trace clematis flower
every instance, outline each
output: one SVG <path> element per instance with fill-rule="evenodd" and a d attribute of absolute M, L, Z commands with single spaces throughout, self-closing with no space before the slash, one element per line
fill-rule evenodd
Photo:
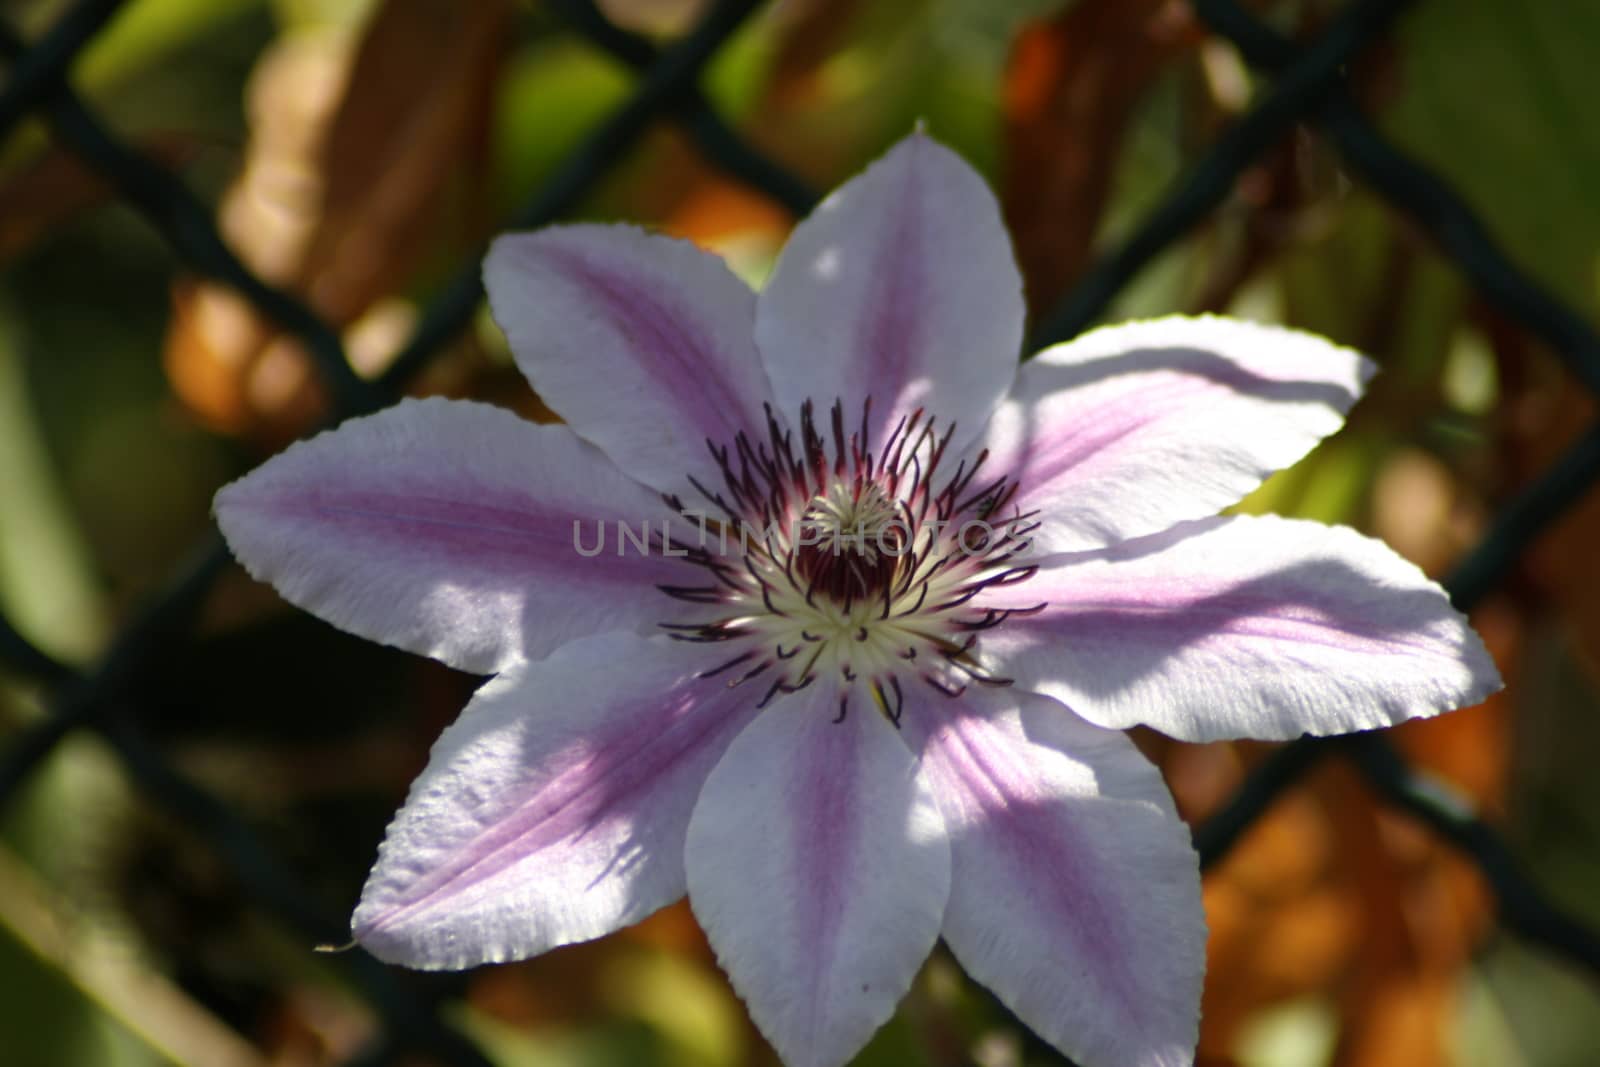
<path fill-rule="evenodd" d="M 991 193 L 954 153 L 917 133 L 836 192 L 796 229 L 767 286 L 756 295 L 705 251 L 627 226 L 573 225 L 500 238 L 484 266 L 491 307 L 528 379 L 566 425 L 535 425 L 481 403 L 415 399 L 294 446 L 218 494 L 216 516 L 240 561 L 291 601 L 348 631 L 492 677 L 445 733 L 388 832 L 353 919 L 354 937 L 380 959 L 425 969 L 520 959 L 611 932 L 687 895 L 720 960 L 762 1031 L 792 1067 L 832 1067 L 848 1060 L 889 1017 L 938 938 L 1029 1027 L 1087 1067 L 1188 1064 L 1195 1046 L 1205 940 L 1196 854 L 1159 775 L 1120 731 L 1139 723 L 1189 741 L 1367 730 L 1479 701 L 1500 684 L 1482 645 L 1437 586 L 1383 545 L 1342 527 L 1217 514 L 1338 427 L 1373 369 L 1360 355 L 1308 334 L 1217 318 L 1172 318 L 1102 329 L 1018 363 L 1024 317 L 1018 273 Z"/>

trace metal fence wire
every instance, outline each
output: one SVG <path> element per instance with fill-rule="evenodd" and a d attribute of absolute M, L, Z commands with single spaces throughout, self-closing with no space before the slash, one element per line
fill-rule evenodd
<path fill-rule="evenodd" d="M 1101 256 L 1057 305 L 1041 316 L 1029 349 L 1069 338 L 1095 322 L 1128 280 L 1222 204 L 1239 176 L 1300 122 L 1318 125 L 1355 175 L 1418 226 L 1495 309 L 1549 346 L 1587 389 L 1600 396 L 1600 335 L 1499 251 L 1488 230 L 1446 182 L 1384 138 L 1357 107 L 1344 79 L 1346 65 L 1381 38 L 1407 4 L 1398 0 L 1356 1 L 1311 42 L 1297 46 L 1233 0 L 1190 0 L 1203 22 L 1274 82 L 1255 104 L 1219 136 L 1124 241 Z M 203 205 L 179 179 L 118 136 L 74 93 L 67 75 L 76 55 L 123 7 L 123 0 L 80 0 L 33 43 L 0 24 L 0 54 L 10 70 L 0 97 L 0 140 L 31 114 L 43 118 L 56 142 L 87 164 L 159 233 L 188 271 L 231 287 L 306 347 L 331 395 L 336 420 L 373 410 L 394 400 L 430 359 L 469 324 L 482 296 L 477 257 L 467 260 L 437 294 L 394 364 L 375 382 L 358 377 L 347 360 L 339 333 L 295 296 L 261 280 L 230 251 Z M 229 559 L 215 534 L 176 576 L 125 623 L 98 664 L 81 674 L 42 652 L 0 616 L 0 664 L 47 687 L 49 714 L 14 737 L 0 755 L 0 807 L 9 804 L 63 738 L 80 729 L 100 734 L 145 795 L 179 815 L 228 866 L 259 907 L 314 943 L 346 939 L 346 917 L 330 913 L 224 802 L 192 783 L 170 765 L 139 727 L 141 704 L 152 699 L 146 683 L 182 647 L 208 590 Z M 565 159 L 504 228 L 531 228 L 562 217 L 658 122 L 676 123 L 710 164 L 800 216 L 815 203 L 815 193 L 727 126 L 698 85 L 708 61 L 760 5 L 756 0 L 718 0 L 694 29 L 665 50 L 610 23 L 591 0 L 556 0 L 551 4 L 588 42 L 637 72 L 631 94 Z M 1494 894 L 1501 926 L 1600 979 L 1600 937 L 1548 899 L 1522 872 L 1499 832 L 1408 765 L 1382 733 L 1287 743 L 1258 764 L 1220 810 L 1194 830 L 1203 865 L 1213 867 L 1279 797 L 1324 759 L 1347 760 L 1383 800 L 1413 817 L 1473 861 Z M 1444 583 L 1459 610 L 1469 611 L 1502 580 L 1536 535 L 1569 509 L 1600 475 L 1599 422 L 1503 508 Z M 336 958 L 380 1019 L 380 1038 L 352 1062 L 378 1064 L 416 1053 L 453 1065 L 487 1065 L 487 1056 L 441 1016 L 442 998 L 419 992 L 363 953 Z"/>

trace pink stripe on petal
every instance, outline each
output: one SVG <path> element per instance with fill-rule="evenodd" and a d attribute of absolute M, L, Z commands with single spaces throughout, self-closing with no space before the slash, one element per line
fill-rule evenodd
<path fill-rule="evenodd" d="M 1166 533 L 1123 543 L 1111 549 L 1056 557 L 1006 596 L 1049 604 L 1037 614 L 1010 619 L 986 637 L 984 648 L 1001 671 L 1021 684 L 1061 699 L 1091 721 L 1118 728 L 1143 723 L 1185 740 L 1249 737 L 1279 739 L 1381 727 L 1479 702 L 1500 686 L 1499 677 L 1480 640 L 1435 584 L 1385 546 L 1345 528 L 1270 517 L 1234 517 L 1183 524 Z"/>
<path fill-rule="evenodd" d="M 500 237 L 486 259 L 484 274 L 493 314 L 506 333 L 518 363 L 545 401 L 582 437 L 608 453 L 627 473 L 661 490 L 698 500 L 690 475 L 708 485 L 716 471 L 706 441 L 727 445 L 740 432 L 764 434 L 771 390 L 754 344 L 755 296 L 718 258 L 686 242 L 624 226 L 574 225 Z"/>
<path fill-rule="evenodd" d="M 834 788 L 839 782 L 855 782 L 863 772 L 864 746 L 852 743 L 851 731 L 835 730 L 828 733 L 812 730 L 821 742 L 796 753 L 793 774 L 808 802 L 797 824 L 791 876 L 806 888 L 796 903 L 794 933 L 797 944 L 804 946 L 815 961 L 809 968 L 810 986 L 802 992 L 811 1009 L 804 1025 L 810 1033 L 819 1033 L 830 1021 L 820 1016 L 828 991 L 824 986 L 842 948 L 840 938 L 845 922 L 846 903 L 851 893 L 850 874 L 855 861 L 852 852 L 860 840 L 865 813 L 852 804 L 853 791 Z"/>
<path fill-rule="evenodd" d="M 895 200 L 893 216 L 885 220 L 886 238 L 879 243 L 869 276 L 871 287 L 864 304 L 854 351 L 860 356 L 851 369 L 855 372 L 842 393 L 848 397 L 872 395 L 880 403 L 900 396 L 907 409 L 918 402 L 917 354 L 925 346 L 928 311 L 922 304 L 929 298 L 930 282 L 921 233 L 924 223 L 919 217 L 922 184 L 916 166 L 906 166 L 902 194 Z"/>
<path fill-rule="evenodd" d="M 358 544 L 363 552 L 436 563 L 446 557 L 459 562 L 461 577 L 498 575 L 507 585 L 570 576 L 582 558 L 573 549 L 575 519 L 588 548 L 597 545 L 596 520 L 573 508 L 558 511 L 526 489 L 461 481 L 451 486 L 412 484 L 384 492 L 340 484 L 336 475 L 303 490 L 262 493 L 247 502 L 231 501 L 243 511 L 254 511 L 280 522 L 315 527 L 318 537 L 335 538 Z M 585 585 L 616 585 L 644 600 L 655 583 L 684 573 L 659 558 L 632 552 L 621 557 L 605 551 L 583 562 Z M 610 549 L 615 541 L 609 530 L 605 547 Z M 660 531 L 659 517 L 651 527 Z"/>
<path fill-rule="evenodd" d="M 595 937 L 642 918 L 684 892 L 682 850 L 689 816 L 706 774 L 754 713 L 752 695 L 694 675 L 717 661 L 707 650 L 669 641 L 610 635 L 575 642 L 540 663 L 518 665 L 485 686 L 440 742 L 389 832 L 352 924 L 358 940 L 380 957 L 418 967 L 453 968 L 532 956 L 556 945 Z"/>
<path fill-rule="evenodd" d="M 640 279 L 637 264 L 608 261 L 581 247 L 567 247 L 550 240 L 542 250 L 551 265 L 579 287 L 636 351 L 650 356 L 637 362 L 637 369 L 655 390 L 670 400 L 666 407 L 686 416 L 686 426 L 720 443 L 731 441 L 741 432 L 753 433 L 764 425 L 749 408 L 750 397 L 741 396 L 730 377 L 712 372 L 706 360 L 725 340 L 712 335 L 710 323 L 683 314 L 680 308 L 668 308 L 663 299 L 674 295 L 651 288 L 652 279 Z M 752 350 L 746 353 L 759 373 Z M 749 349 L 749 342 L 741 339 L 740 347 Z"/>
<path fill-rule="evenodd" d="M 1014 390 L 996 410 L 983 443 L 991 450 L 985 469 L 1008 474 L 1021 485 L 1016 504 L 1022 511 L 1037 511 L 1041 526 L 1034 539 L 1041 551 L 1079 551 L 1157 532 L 1181 521 L 1209 516 L 1253 490 L 1269 473 L 1293 463 L 1340 425 L 1373 369 L 1358 353 L 1306 333 L 1228 319 L 1172 317 L 1105 328 L 1041 353 L 1021 369 Z"/>
<path fill-rule="evenodd" d="M 782 409 L 791 415 L 809 398 L 823 411 L 843 399 L 848 420 L 855 419 L 865 398 L 872 398 L 871 437 L 880 444 L 899 418 L 921 406 L 943 426 L 958 424 L 957 444 L 974 439 L 1014 377 L 1024 317 L 1020 279 L 994 198 L 980 177 L 954 153 L 919 133 L 905 139 L 863 173 L 838 189 L 796 228 L 758 302 L 756 339 Z"/>
<path fill-rule="evenodd" d="M 960 699 L 927 698 L 905 712 L 907 739 L 917 746 L 940 805 L 951 842 L 953 874 L 943 934 L 968 974 L 991 988 L 1025 1023 L 1085 1067 L 1133 1064 L 1168 1067 L 1190 1064 L 1197 1033 L 1205 938 L 1196 856 L 1159 775 L 1123 735 L 1088 725 L 1057 703 L 1024 692 L 974 689 Z"/>
<path fill-rule="evenodd" d="M 563 427 L 534 425 L 500 409 L 470 402 L 408 401 L 297 445 L 219 492 L 216 503 L 217 519 L 235 555 L 256 578 L 272 583 L 287 599 L 343 629 L 475 672 L 489 673 L 521 658 L 537 657 L 580 635 L 618 629 L 653 629 L 670 605 L 655 586 L 684 580 L 684 563 L 627 545 L 617 554 L 619 520 L 636 530 L 646 521 L 658 535 L 669 514 L 658 495 L 631 481 Z M 604 553 L 585 557 L 574 545 L 574 521 L 585 548 L 593 548 L 600 522 L 609 532 Z"/>
<path fill-rule="evenodd" d="M 690 823 L 686 859 L 691 903 L 721 961 L 756 1022 L 789 1067 L 838 1067 L 852 1057 L 893 1012 L 935 942 L 949 886 L 949 855 L 934 802 L 895 729 L 868 705 L 855 706 L 837 723 L 837 696 L 818 682 L 760 714 L 734 741 L 707 781 Z"/>

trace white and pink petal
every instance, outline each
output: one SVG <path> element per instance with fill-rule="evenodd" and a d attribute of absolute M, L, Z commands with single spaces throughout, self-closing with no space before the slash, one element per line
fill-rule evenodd
<path fill-rule="evenodd" d="M 892 1014 L 937 939 L 949 887 L 950 859 L 938 810 L 911 754 L 892 726 L 872 707 L 855 706 L 838 722 L 836 695 L 820 682 L 766 710 L 736 739 L 705 785 L 690 824 L 686 857 L 691 905 L 756 1023 L 789 1067 L 841 1067 Z"/>
<path fill-rule="evenodd" d="M 1013 379 L 1021 345 L 1024 311 L 1020 278 L 995 199 L 979 175 L 956 154 L 919 132 L 898 143 L 889 153 L 830 195 L 792 234 L 759 300 L 756 339 L 783 411 L 791 414 L 808 399 L 824 414 L 838 398 L 845 402 L 847 423 L 854 425 L 862 398 L 871 397 L 870 437 L 879 444 L 898 419 L 920 408 L 944 425 L 957 424 L 957 445 L 974 439 Z"/>
<path fill-rule="evenodd" d="M 1378 728 L 1480 702 L 1500 687 L 1499 674 L 1482 643 L 1439 586 L 1385 545 L 1347 528 L 1269 516 L 1220 518 L 1182 524 L 1162 534 L 1121 543 L 1113 548 L 1044 560 L 1035 576 L 1005 594 L 1014 607 L 1025 599 L 1046 605 L 1031 615 L 1015 616 L 986 636 L 985 649 L 998 670 L 1024 686 L 1056 697 L 1093 722 L 1120 729 L 1142 723 L 1186 741 L 1244 737 L 1278 739 Z"/>
<path fill-rule="evenodd" d="M 1015 503 L 1022 512 L 1037 512 L 1036 548 L 1047 553 L 1091 549 L 1163 530 L 1179 521 L 1208 517 L 1241 499 L 1271 473 L 1299 461 L 1320 439 L 1337 430 L 1375 368 L 1360 354 L 1308 333 L 1231 319 L 1173 317 L 1104 327 L 1042 352 L 1020 369 L 1015 387 L 993 415 L 984 442 L 990 453 L 984 469 L 1009 474 L 1021 487 Z"/>
<path fill-rule="evenodd" d="M 486 684 L 436 744 L 428 764 L 387 833 L 352 923 L 357 941 L 382 959 L 423 969 L 453 969 L 530 957 L 558 945 L 595 938 L 643 918 L 685 893 L 683 851 L 689 819 L 703 783 L 724 750 L 755 713 L 748 692 L 696 674 L 715 665 L 715 652 L 669 640 L 612 634 L 577 640 L 542 662 L 518 664 Z"/>
<path fill-rule="evenodd" d="M 599 447 L 630 475 L 662 491 L 697 498 L 688 476 L 712 485 L 717 471 L 706 442 L 728 446 L 741 431 L 764 441 L 772 392 L 754 343 L 755 295 L 720 259 L 686 241 L 649 233 L 633 226 L 588 224 L 555 227 L 498 238 L 485 261 L 484 278 L 493 315 L 506 334 L 518 364 L 547 404 L 583 438 Z"/>
<path fill-rule="evenodd" d="M 659 534 L 670 515 L 658 495 L 634 482 L 564 427 L 537 425 L 482 403 L 430 399 L 408 401 L 296 444 L 217 493 L 215 516 L 235 556 L 255 578 L 271 583 L 287 600 L 352 633 L 482 674 L 497 671 L 520 659 L 540 657 L 576 636 L 621 629 L 653 630 L 666 602 L 653 586 L 683 580 L 682 562 L 616 543 L 618 521 Z M 580 554 L 595 547 L 602 522 L 612 535 L 604 553 Z"/>
<path fill-rule="evenodd" d="M 1197 1039 L 1207 931 L 1200 902 L 1198 860 L 1161 777 L 1122 733 L 1091 726 L 1054 701 L 1017 690 L 972 689 L 958 699 L 931 698 L 908 710 L 903 721 L 941 807 L 952 853 L 952 881 L 942 934 L 968 975 L 993 990 L 1024 1023 L 1084 1067 L 1187 1067 Z"/>

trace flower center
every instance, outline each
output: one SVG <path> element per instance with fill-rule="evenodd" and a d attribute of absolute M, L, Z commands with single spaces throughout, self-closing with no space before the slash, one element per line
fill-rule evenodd
<path fill-rule="evenodd" d="M 839 603 L 877 599 L 892 585 L 910 534 L 910 524 L 900 518 L 900 512 L 879 483 L 858 479 L 851 483 L 835 480 L 825 492 L 814 497 L 803 509 L 796 544 L 796 567 L 799 573 L 825 596 Z"/>
<path fill-rule="evenodd" d="M 871 401 L 863 406 L 859 428 L 846 432 L 842 402 L 833 406 L 830 438 L 819 433 L 810 403 L 801 407 L 798 443 L 769 410 L 766 440 L 757 442 L 742 434 L 729 445 L 707 442 L 724 478 L 720 490 L 694 483 L 712 507 L 709 515 L 691 510 L 675 497 L 668 504 L 700 525 L 699 545 L 687 545 L 685 561 L 709 577 L 695 584 L 661 587 L 677 599 L 701 606 L 700 618 L 663 624 L 681 640 L 730 643 L 731 658 L 706 675 L 726 675 L 730 687 L 765 679 L 761 705 L 825 678 L 839 686 L 841 717 L 854 699 L 867 701 L 898 724 L 907 681 L 920 679 L 947 696 L 959 695 L 969 683 L 1010 684 L 983 668 L 977 647 L 979 635 L 1012 615 L 1041 609 L 983 607 L 981 593 L 1027 580 L 1035 569 L 1019 562 L 1038 523 L 1011 507 L 1017 487 L 1009 478 L 977 479 L 986 454 L 959 463 L 946 478 L 941 472 L 954 428 L 941 431 L 919 411 L 902 419 L 877 450 L 867 435 Z"/>

